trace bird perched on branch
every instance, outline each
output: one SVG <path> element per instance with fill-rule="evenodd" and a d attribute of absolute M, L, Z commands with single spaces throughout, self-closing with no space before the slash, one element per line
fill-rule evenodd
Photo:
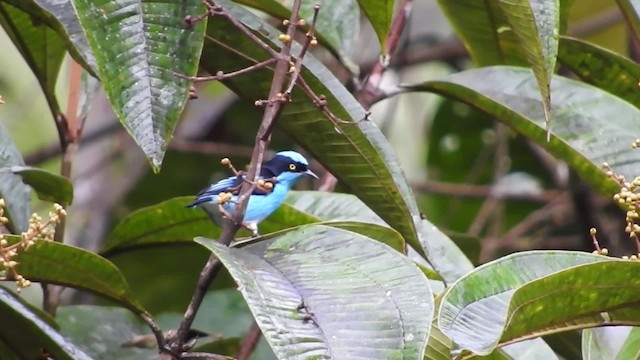
<path fill-rule="evenodd" d="M 317 175 L 308 169 L 309 163 L 302 155 L 294 151 L 283 151 L 277 153 L 274 157 L 262 165 L 260 175 L 255 188 L 249 199 L 243 221 L 242 226 L 251 231 L 253 236 L 258 236 L 258 223 L 275 211 L 284 201 L 287 193 L 302 176 L 309 176 L 318 179 Z M 192 208 L 197 207 L 204 209 L 211 219 L 221 227 L 224 223 L 224 218 L 230 218 L 238 199 L 240 189 L 243 181 L 247 181 L 245 173 L 236 171 L 227 158 L 221 162 L 228 165 L 236 175 L 221 180 L 204 189 L 196 195 L 196 199 L 187 206 Z"/>

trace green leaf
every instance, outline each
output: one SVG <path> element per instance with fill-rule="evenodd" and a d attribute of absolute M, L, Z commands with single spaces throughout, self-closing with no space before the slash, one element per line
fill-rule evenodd
<path fill-rule="evenodd" d="M 89 0 L 72 0 L 74 7 L 96 58 L 98 73 L 108 97 L 119 119 L 146 155 L 155 171 L 159 170 L 169 140 L 186 102 L 190 86 L 188 81 L 176 76 L 173 72 L 191 76 L 195 75 L 203 43 L 206 20 L 191 27 L 183 19 L 189 15 L 197 15 L 203 12 L 204 8 L 200 0 L 188 0 L 180 2 L 159 2 L 136 0 L 113 0 L 99 4 Z"/>
<path fill-rule="evenodd" d="M 64 43 L 67 49 L 77 62 L 92 74 L 95 74 L 96 64 L 95 58 L 86 38 L 74 9 L 71 1 L 45 0 L 2 0 L 28 13 L 33 20 L 41 23 L 56 31 Z"/>
<path fill-rule="evenodd" d="M 619 326 L 620 327 L 604 327 L 584 330 L 582 334 L 582 360 L 606 360 L 613 359 L 617 360 L 634 359 L 640 358 L 640 328 Z"/>
<path fill-rule="evenodd" d="M 640 313 L 637 309 L 640 294 L 635 290 L 640 283 L 634 274 L 640 267 L 639 263 L 585 253 L 562 251 L 530 251 L 511 255 L 479 267 L 453 284 L 443 297 L 439 313 L 438 323 L 441 330 L 462 348 L 480 355 L 488 354 L 499 345 L 560 331 L 606 325 L 640 324 Z"/>
<path fill-rule="evenodd" d="M 195 236 L 206 236 L 215 237 L 219 235 L 220 229 L 212 223 L 205 213 L 199 209 L 186 208 L 187 204 L 193 200 L 193 196 L 172 198 L 171 199 L 152 206 L 143 208 L 133 212 L 116 225 L 108 236 L 100 253 L 108 257 L 115 251 L 122 251 L 130 247 L 175 242 L 191 242 Z"/>
<path fill-rule="evenodd" d="M 97 359 L 144 360 L 158 359 L 158 350 L 153 337 L 154 346 L 150 349 L 129 347 L 122 347 L 122 345 L 136 336 L 147 335 L 151 336 L 149 329 L 125 309 L 117 307 L 88 305 L 76 305 L 72 306 L 63 306 L 58 309 L 56 319 L 61 328 L 60 332 L 66 337 L 70 339 L 87 353 Z"/>
<path fill-rule="evenodd" d="M 527 64 L 521 53 L 518 39 L 510 28 L 498 1 L 452 0 L 438 0 L 439 5 L 465 46 L 474 62 L 479 66 L 483 66 L 503 64 Z"/>
<path fill-rule="evenodd" d="M 390 55 L 388 54 L 384 54 L 387 42 L 387 36 L 391 26 L 394 10 L 394 0 L 358 0 L 358 3 L 362 11 L 371 24 L 378 38 L 384 55 Z"/>
<path fill-rule="evenodd" d="M 266 338 L 279 358 L 304 357 L 322 357 L 349 358 L 355 355 L 372 359 L 403 358 L 421 358 L 428 338 L 433 308 L 433 301 L 427 278 L 410 260 L 378 242 L 350 232 L 320 225 L 311 225 L 277 238 L 257 243 L 241 249 L 228 248 L 212 240 L 201 238 L 195 240 L 210 249 L 224 264 L 237 282 Z M 304 320 L 307 309 L 313 320 Z M 303 301 L 306 309 L 297 309 Z M 345 321 L 349 323 L 348 329 L 343 326 Z"/>
<path fill-rule="evenodd" d="M 212 223 L 205 213 L 199 209 L 186 208 L 187 204 L 192 201 L 194 197 L 177 197 L 152 206 L 137 210 L 121 221 L 109 235 L 101 252 L 105 257 L 135 247 L 155 245 L 167 245 L 179 243 L 191 243 L 193 238 L 197 236 L 217 237 L 221 229 Z M 285 204 L 260 224 L 260 231 L 265 234 L 281 231 L 305 224 L 318 223 L 324 220 L 331 220 L 346 219 L 346 215 L 322 219 L 305 213 L 309 208 L 298 209 L 293 205 Z M 404 240 L 398 232 L 385 226 L 352 221 L 330 221 L 323 224 L 356 232 L 376 239 L 403 253 L 405 246 Z M 301 192 L 305 195 L 330 201 L 339 202 L 336 198 L 348 201 L 352 205 L 360 203 L 360 209 L 364 209 L 375 216 L 368 208 L 352 195 L 342 195 L 317 192 Z M 299 192 L 292 191 L 290 196 L 294 196 Z"/>
<path fill-rule="evenodd" d="M 57 175 L 41 169 L 25 166 L 14 166 L 9 169 L 11 172 L 21 177 L 23 182 L 31 187 L 36 193 L 41 200 L 59 203 L 62 205 L 68 205 L 72 203 L 73 197 L 73 186 L 67 178 Z"/>
<path fill-rule="evenodd" d="M 640 108 L 640 93 L 638 89 L 638 79 L 640 79 L 640 66 L 629 59 L 602 47 L 577 39 L 566 37 L 561 37 L 559 46 L 558 61 L 569 68 L 584 81 L 598 87 L 631 103 Z"/>
<path fill-rule="evenodd" d="M 42 89 L 52 114 L 54 118 L 60 115 L 61 111 L 55 95 L 55 85 L 60 68 L 66 51 L 63 41 L 57 33 L 47 26 L 34 24 L 33 20 L 29 14 L 13 6 L 0 2 L 0 23 L 18 49 L 36 77 Z"/>
<path fill-rule="evenodd" d="M 550 83 L 555 67 L 558 50 L 558 40 L 560 24 L 559 20 L 560 8 L 559 0 L 550 1 L 546 0 L 502 0 L 498 3 L 517 38 L 519 39 L 520 47 L 533 70 L 541 94 L 547 131 L 547 141 L 550 137 L 551 115 L 551 104 Z"/>
<path fill-rule="evenodd" d="M 582 337 L 579 331 L 566 331 L 561 333 L 551 334 L 543 337 L 544 340 L 553 350 L 557 354 L 566 360 L 583 360 L 582 353 Z M 587 329 L 582 332 L 586 331 L 590 331 Z"/>
<path fill-rule="evenodd" d="M 19 176 L 8 172 L 4 173 L 0 172 L 0 198 L 3 198 L 5 202 L 5 214 L 10 220 L 9 228 L 14 232 L 21 232 L 26 231 L 30 212 L 29 208 L 30 194 L 30 188 L 24 184 Z M 8 133 L 5 127 L 0 122 L 0 168 L 25 165 L 20 153 Z"/>
<path fill-rule="evenodd" d="M 440 331 L 436 324 L 432 324 L 430 332 L 430 336 L 428 341 L 427 348 L 425 349 L 424 360 L 451 360 L 451 350 L 453 345 L 450 339 Z"/>
<path fill-rule="evenodd" d="M 551 88 L 554 95 L 554 107 L 553 111 L 554 125 L 551 141 L 546 142 L 544 128 L 544 117 L 540 109 L 540 101 L 535 80 L 529 71 L 521 68 L 496 66 L 487 68 L 465 71 L 448 77 L 441 81 L 435 81 L 412 87 L 415 90 L 428 90 L 464 102 L 487 113 L 521 133 L 547 150 L 557 158 L 565 161 L 577 171 L 580 176 L 597 190 L 606 195 L 611 195 L 620 189 L 620 185 L 608 177 L 602 169 L 602 163 L 607 162 L 617 172 L 632 180 L 638 173 L 639 153 L 630 148 L 636 137 L 634 129 L 638 129 L 640 122 L 640 113 L 637 108 L 615 96 L 586 84 L 558 76 L 554 77 Z"/>
<path fill-rule="evenodd" d="M 52 283 L 89 291 L 116 301 L 133 311 L 140 314 L 145 312 L 131 295 L 129 287 L 119 270 L 108 260 L 92 252 L 76 247 L 51 241 L 39 240 L 26 251 L 19 251 L 15 260 L 19 263 L 16 268 L 19 274 L 32 281 Z M 22 238 L 14 235 L 4 235 L 10 244 L 17 243 Z"/>
<path fill-rule="evenodd" d="M 356 195 L 405 238 L 406 242 L 423 255 L 427 253 L 432 264 L 447 280 L 453 280 L 472 268 L 471 264 L 453 242 L 426 220 L 421 219 L 415 200 L 392 149 L 384 136 L 375 124 L 366 120 L 351 124 L 333 123 L 297 86 L 291 96 L 296 100 L 286 105 L 277 124 L 304 147 Z M 207 43 L 203 51 L 202 65 L 209 72 L 236 70 L 266 59 L 264 52 L 256 47 L 254 43 L 237 32 L 226 20 L 209 22 L 207 34 L 217 41 Z M 364 109 L 332 74 L 309 53 L 305 58 L 305 67 L 302 72 L 303 77 L 316 94 L 326 95 L 328 107 L 335 116 L 348 120 L 361 120 L 365 118 Z M 263 98 L 268 92 L 273 74 L 271 69 L 262 69 L 240 77 L 234 77 L 225 84 L 253 104 L 256 99 Z M 269 38 L 272 44 L 277 43 L 277 31 L 253 15 L 227 1 L 222 0 L 221 4 L 250 28 Z"/>
<path fill-rule="evenodd" d="M 32 312 L 31 308 L 20 298 L 4 288 L 0 286 L 0 314 L 2 314 L 2 321 L 0 325 L 0 353 L 4 359 L 37 359 L 42 358 L 43 350 L 59 360 L 90 360 L 90 357 L 61 335 L 48 323 Z"/>
<path fill-rule="evenodd" d="M 360 31 L 360 17 L 359 8 L 354 0 L 330 0 L 319 3 L 321 5 L 316 26 L 316 36 L 320 44 L 327 46 L 330 51 L 338 56 L 340 56 L 353 50 L 355 41 Z M 233 0 L 234 2 L 248 6 L 262 11 L 280 20 L 285 19 L 289 19 L 291 13 L 289 9 L 276 0 Z M 303 1 L 300 11 L 301 17 L 305 19 L 308 25 L 302 28 L 308 29 L 313 17 L 313 6 L 319 2 L 314 1 Z"/>

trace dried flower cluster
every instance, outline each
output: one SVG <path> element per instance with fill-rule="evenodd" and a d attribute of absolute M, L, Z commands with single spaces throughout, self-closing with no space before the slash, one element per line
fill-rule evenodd
<path fill-rule="evenodd" d="M 13 259 L 21 252 L 26 251 L 40 240 L 51 241 L 54 239 L 55 231 L 56 226 L 67 213 L 62 206 L 58 204 L 54 204 L 53 211 L 49 212 L 49 219 L 44 222 L 40 216 L 34 213 L 29 220 L 28 230 L 22 233 L 20 241 L 10 244 L 5 235 L 0 233 L 0 280 L 12 280 L 16 282 L 17 292 L 30 285 L 30 281 L 26 279 L 17 271 L 16 266 L 20 264 Z M 4 225 L 8 223 L 8 219 L 4 217 L 5 203 L 3 199 L 0 199 L 0 224 Z"/>

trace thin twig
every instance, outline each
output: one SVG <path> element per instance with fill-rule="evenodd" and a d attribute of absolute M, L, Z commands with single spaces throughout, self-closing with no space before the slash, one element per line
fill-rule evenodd
<path fill-rule="evenodd" d="M 565 209 L 570 206 L 570 202 L 569 194 L 564 194 L 549 202 L 543 207 L 531 213 L 524 219 L 506 233 L 500 237 L 489 238 L 483 242 L 479 261 L 484 262 L 490 260 L 491 255 L 503 247 L 513 243 L 533 229 L 539 227 L 540 223 L 554 216 L 560 211 L 557 209 Z"/>
<path fill-rule="evenodd" d="M 284 54 L 275 50 L 256 35 L 248 28 L 220 5 L 216 5 L 214 1 L 205 0 L 204 3 L 208 8 L 212 15 L 219 15 L 225 17 L 233 26 L 250 39 L 261 48 L 272 58 L 279 60 L 285 59 L 288 60 L 290 56 L 283 57 Z M 296 18 L 299 15 L 295 14 Z M 295 23 L 291 25 L 295 26 Z M 289 35 L 293 37 L 293 34 Z"/>
<path fill-rule="evenodd" d="M 500 123 L 495 123 L 496 139 L 496 149 L 494 157 L 493 181 L 495 185 L 507 172 L 508 136 L 508 131 L 506 126 Z M 486 223 L 491 217 L 496 217 L 500 211 L 497 211 L 501 202 L 499 199 L 491 198 L 487 198 L 481 207 L 469 228 L 468 233 L 473 236 L 478 236 Z M 498 216 L 496 221 L 500 220 Z"/>
<path fill-rule="evenodd" d="M 236 360 L 248 360 L 251 355 L 256 347 L 261 337 L 261 330 L 255 320 L 254 320 L 252 324 L 247 333 L 240 344 L 240 348 L 236 356 Z"/>
<path fill-rule="evenodd" d="M 208 76 L 188 76 L 175 72 L 174 73 L 175 76 L 195 82 L 216 81 L 221 81 L 246 74 L 268 66 L 275 63 L 277 59 L 271 58 L 255 64 L 239 70 L 226 73 L 221 72 L 221 71 L 214 75 Z"/>
<path fill-rule="evenodd" d="M 273 56 L 277 61 L 268 99 L 259 130 L 256 136 L 255 143 L 247 176 L 252 182 L 243 184 L 232 215 L 232 221 L 226 221 L 219 240 L 222 244 L 229 245 L 242 224 L 248 202 L 249 196 L 254 190 L 267 147 L 270 141 L 271 131 L 285 104 L 281 99 L 283 90 L 290 65 L 289 61 L 291 53 L 291 42 L 284 42 L 279 53 Z M 207 289 L 221 267 L 220 261 L 212 255 L 202 270 L 198 280 L 198 285 L 189 304 L 171 347 L 175 351 L 181 351 L 198 309 L 201 304 Z M 286 35 L 292 40 L 295 36 L 301 0 L 296 0 L 293 5 Z M 210 5 L 217 13 L 226 14 L 227 18 L 241 31 L 246 34 L 251 33 L 249 37 L 253 39 L 255 36 L 238 21 L 227 13 L 223 8 L 210 1 Z"/>
<path fill-rule="evenodd" d="M 305 56 L 309 48 L 315 39 L 315 31 L 320 5 L 316 4 L 314 7 L 314 11 L 312 19 L 312 23 L 310 28 L 306 35 L 306 39 L 300 52 L 295 62 L 293 69 L 291 78 L 289 84 L 286 89 L 285 94 L 291 95 L 293 88 L 297 82 L 302 68 L 302 63 Z"/>

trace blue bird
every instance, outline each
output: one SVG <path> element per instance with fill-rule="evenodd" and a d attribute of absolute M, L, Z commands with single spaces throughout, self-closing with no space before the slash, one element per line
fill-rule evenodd
<path fill-rule="evenodd" d="M 302 155 L 294 151 L 283 151 L 277 153 L 274 157 L 262 165 L 259 179 L 275 179 L 271 191 L 256 189 L 250 196 L 242 225 L 252 232 L 253 237 L 258 236 L 258 224 L 282 205 L 288 192 L 301 177 L 308 176 L 318 179 L 317 175 L 308 169 L 309 163 Z M 241 185 L 242 179 L 236 175 L 221 180 L 202 190 L 187 207 L 201 207 L 217 225 L 223 226 L 225 211 L 230 215 L 233 211 L 238 197 L 236 189 Z M 218 201 L 219 194 L 229 192 L 234 194 L 231 199 L 222 205 L 223 212 Z"/>

